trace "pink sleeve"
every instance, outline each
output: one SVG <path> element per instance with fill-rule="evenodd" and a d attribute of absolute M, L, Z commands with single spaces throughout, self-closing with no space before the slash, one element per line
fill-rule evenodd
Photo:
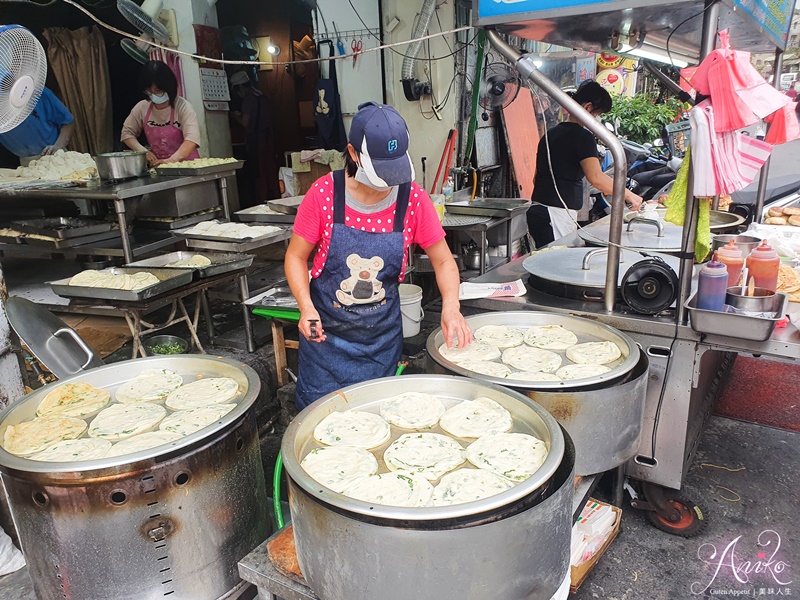
<path fill-rule="evenodd" d="M 429 247 L 446 236 L 430 197 L 426 191 L 415 183 L 412 183 L 411 196 L 411 214 L 407 216 L 407 223 L 412 226 L 413 235 L 413 242 L 419 244 L 422 249 Z"/>
<path fill-rule="evenodd" d="M 306 194 L 298 209 L 294 223 L 293 232 L 312 244 L 317 244 L 323 235 L 324 223 L 321 214 L 321 207 L 323 198 L 320 185 L 324 183 L 328 184 L 327 180 L 332 178 L 330 175 L 326 175 L 315 182 Z"/>

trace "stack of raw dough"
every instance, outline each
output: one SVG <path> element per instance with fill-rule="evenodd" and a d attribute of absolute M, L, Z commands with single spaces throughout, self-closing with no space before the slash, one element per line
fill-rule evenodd
<path fill-rule="evenodd" d="M 43 180 L 83 180 L 97 177 L 96 165 L 91 155 L 72 151 L 57 150 L 53 155 L 43 156 L 30 162 L 27 167 L 20 167 L 16 169 L 16 177 Z"/>
<path fill-rule="evenodd" d="M 2 447 L 12 454 L 40 461 L 73 462 L 125 455 L 173 442 L 213 424 L 236 407 L 240 392 L 238 383 L 229 377 L 201 378 L 184 385 L 183 377 L 172 370 L 147 369 L 117 389 L 112 403 L 110 392 L 85 383 L 68 383 L 60 385 L 47 394 L 38 407 L 36 419 L 7 427 Z"/>
<path fill-rule="evenodd" d="M 316 426 L 313 437 L 324 446 L 312 449 L 303 459 L 301 465 L 312 478 L 334 491 L 365 502 L 402 507 L 444 506 L 480 500 L 503 492 L 531 476 L 543 463 L 549 451 L 544 443 L 532 435 L 508 432 L 514 427 L 511 414 L 495 401 L 484 397 L 458 403 L 446 410 L 440 398 L 425 393 L 407 392 L 385 400 L 380 406 L 380 414 L 355 410 L 331 413 Z M 380 455 L 387 469 L 380 473 L 376 454 L 392 437 L 392 427 L 414 432 L 398 435 Z M 430 431 L 437 426 L 443 433 Z M 464 447 L 459 440 L 465 440 L 468 445 Z M 473 466 L 461 467 L 467 461 Z"/>
<path fill-rule="evenodd" d="M 578 343 L 578 337 L 572 332 L 560 325 L 533 326 L 526 329 L 507 325 L 486 325 L 475 330 L 473 343 L 464 348 L 440 346 L 439 351 L 443 358 L 467 370 L 489 376 L 531 382 L 554 382 L 583 379 L 605 374 L 612 370 L 608 365 L 619 360 L 623 354 L 618 345 L 611 341 L 599 341 Z M 561 352 L 569 362 L 565 365 Z"/>
<path fill-rule="evenodd" d="M 237 158 L 199 158 L 193 160 L 178 162 L 161 164 L 157 167 L 160 169 L 177 168 L 192 168 L 197 169 L 224 164 L 237 162 Z"/>
<path fill-rule="evenodd" d="M 69 281 L 69 285 L 74 286 L 104 288 L 131 291 L 140 290 L 159 283 L 160 280 L 150 272 L 122 273 L 115 273 L 111 271 L 97 270 L 85 270 L 72 277 Z"/>
<path fill-rule="evenodd" d="M 202 268 L 211 265 L 211 260 L 205 256 L 201 255 L 194 255 L 189 258 L 181 260 L 174 261 L 165 265 L 166 267 L 177 268 Z"/>
<path fill-rule="evenodd" d="M 211 220 L 200 223 L 189 229 L 183 231 L 184 234 L 236 239 L 255 238 L 272 234 L 281 230 L 281 228 L 274 226 L 257 226 L 240 223 L 225 223 L 215 220 Z"/>

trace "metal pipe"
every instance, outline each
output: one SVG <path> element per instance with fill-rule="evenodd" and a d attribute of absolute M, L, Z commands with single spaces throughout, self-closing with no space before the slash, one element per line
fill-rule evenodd
<path fill-rule="evenodd" d="M 693 106 L 695 104 L 694 100 L 689 93 L 682 89 L 679 84 L 670 79 L 667 75 L 661 72 L 651 61 L 643 60 L 642 64 L 645 69 L 658 80 L 658 82 L 675 95 L 683 102 L 689 103 Z"/>
<path fill-rule="evenodd" d="M 614 168 L 611 217 L 604 300 L 606 312 L 612 313 L 615 305 L 620 261 L 620 247 L 625 206 L 625 190 L 627 163 L 624 150 L 618 138 L 598 122 L 593 116 L 548 78 L 538 70 L 531 59 L 525 56 L 502 40 L 496 31 L 487 30 L 486 34 L 489 41 L 507 60 L 513 64 L 520 74 L 541 88 L 607 146 L 613 156 Z"/>
<path fill-rule="evenodd" d="M 695 213 L 697 206 L 693 193 L 694 173 L 690 162 L 688 169 L 688 181 L 681 250 L 681 260 L 679 272 L 680 291 L 676 306 L 676 317 L 678 324 L 688 324 L 688 310 L 684 307 L 691 293 L 694 264 L 694 247 L 696 239 L 695 225 L 696 225 Z M 707 0 L 706 4 L 707 8 L 704 15 L 700 52 L 701 61 L 715 49 L 720 7 L 718 0 Z"/>
<path fill-rule="evenodd" d="M 762 220 L 762 215 L 766 198 L 766 194 L 771 157 L 769 157 L 760 170 L 757 192 L 754 220 L 759 224 Z M 784 52 L 780 49 L 776 49 L 775 59 L 773 71 L 773 86 L 780 91 L 780 81 L 783 65 L 783 56 Z"/>

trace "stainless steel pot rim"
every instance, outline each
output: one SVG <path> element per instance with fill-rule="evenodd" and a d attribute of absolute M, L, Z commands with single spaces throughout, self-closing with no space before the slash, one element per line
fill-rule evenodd
<path fill-rule="evenodd" d="M 471 385 L 477 388 L 501 393 L 523 404 L 541 418 L 550 432 L 551 438 L 549 453 L 541 467 L 528 479 L 501 493 L 482 500 L 449 506 L 435 507 L 399 507 L 371 504 L 335 492 L 310 477 L 301 466 L 294 450 L 294 445 L 300 427 L 315 411 L 324 410 L 324 406 L 333 399 L 357 390 L 387 384 L 398 385 L 395 376 L 368 381 L 345 388 L 318 400 L 299 413 L 288 426 L 281 444 L 282 459 L 288 475 L 306 492 L 316 499 L 348 512 L 366 515 L 372 518 L 402 521 L 427 521 L 468 517 L 499 509 L 533 493 L 550 480 L 560 465 L 564 455 L 565 443 L 561 427 L 553 417 L 537 403 L 524 395 L 502 386 L 481 381 L 471 381 Z M 434 383 L 464 382 L 464 378 L 449 375 L 404 375 L 401 379 L 424 383 Z"/>
<path fill-rule="evenodd" d="M 97 156 L 99 157 L 114 158 L 122 158 L 132 156 L 136 156 L 145 155 L 148 153 L 141 151 L 119 151 L 117 152 L 103 153 Z"/>
<path fill-rule="evenodd" d="M 569 324 L 578 325 L 595 330 L 623 342 L 627 347 L 628 355 L 623 362 L 607 373 L 588 378 L 555 382 L 534 382 L 488 376 L 468 370 L 444 358 L 438 349 L 444 341 L 441 327 L 433 331 L 427 339 L 426 348 L 431 358 L 444 368 L 463 376 L 516 389 L 561 392 L 566 392 L 603 383 L 613 383 L 631 371 L 638 364 L 640 348 L 628 335 L 605 324 L 583 318 L 540 311 L 503 311 L 469 316 L 464 318 L 471 324 L 476 321 L 486 321 L 480 325 L 505 324 L 522 327 L 528 327 L 543 324 L 529 322 L 533 319 L 547 318 L 549 324 L 560 324 L 569 329 Z"/>
<path fill-rule="evenodd" d="M 181 369 L 177 363 L 194 365 L 188 369 L 199 373 L 203 371 L 203 364 L 223 364 L 241 371 L 247 381 L 247 388 L 235 408 L 212 425 L 171 443 L 134 453 L 101 459 L 72 462 L 53 462 L 37 461 L 13 455 L 0 446 L 0 471 L 18 471 L 38 473 L 82 473 L 120 467 L 174 453 L 212 436 L 240 419 L 254 403 L 260 389 L 260 381 L 256 372 L 247 365 L 227 358 L 184 354 L 178 355 L 141 358 L 111 364 L 91 369 L 70 377 L 59 380 L 35 391 L 0 411 L 0 430 L 4 433 L 3 424 L 12 413 L 23 408 L 27 402 L 38 404 L 45 394 L 59 385 L 80 381 L 92 384 L 99 373 L 107 373 L 127 368 L 136 369 L 137 373 L 146 369 Z"/>

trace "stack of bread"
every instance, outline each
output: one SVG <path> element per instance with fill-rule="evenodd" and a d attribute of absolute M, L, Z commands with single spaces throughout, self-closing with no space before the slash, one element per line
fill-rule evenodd
<path fill-rule="evenodd" d="M 800 227 L 800 207 L 789 206 L 784 208 L 776 207 L 770 207 L 768 210 L 768 216 L 764 221 L 765 224 L 776 225 L 790 225 Z"/>

